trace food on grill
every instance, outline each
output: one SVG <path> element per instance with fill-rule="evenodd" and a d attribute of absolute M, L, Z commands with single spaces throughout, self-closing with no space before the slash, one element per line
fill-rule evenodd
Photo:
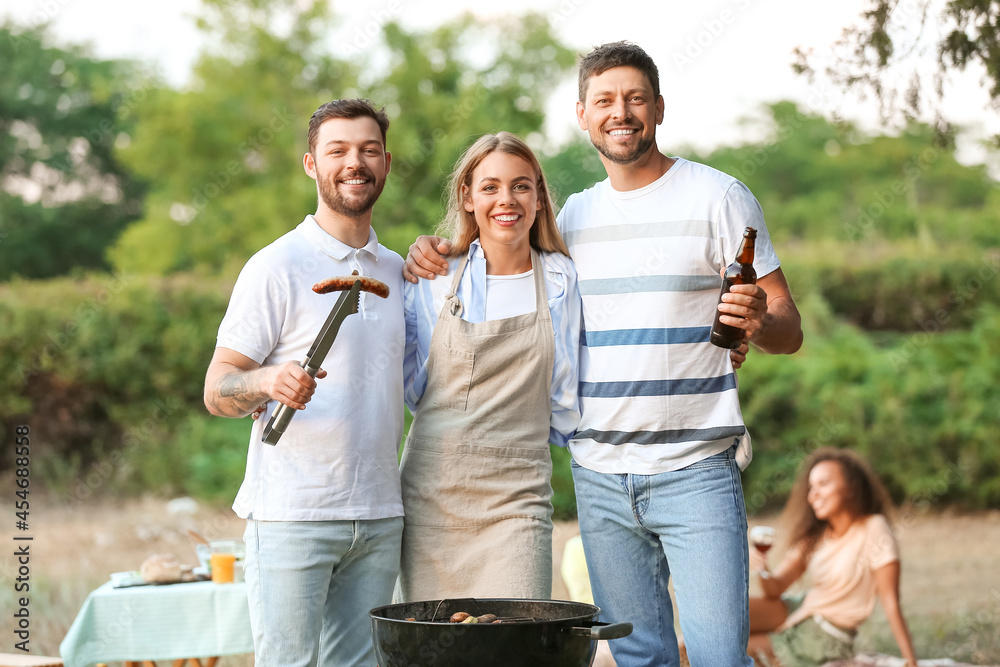
<path fill-rule="evenodd" d="M 450 623 L 483 623 L 487 624 L 494 623 L 500 623 L 501 621 L 495 614 L 485 614 L 478 617 L 471 615 L 466 612 L 457 612 L 451 616 L 449 620 Z M 416 619 L 409 618 L 405 620 L 414 620 Z"/>
<path fill-rule="evenodd" d="M 348 290 L 353 286 L 355 281 L 361 281 L 360 290 L 372 293 L 382 298 L 387 298 L 389 295 L 389 287 L 383 282 L 371 277 L 356 275 L 350 276 L 332 277 L 314 284 L 312 290 L 319 294 L 325 294 L 336 291 L 343 291 Z"/>

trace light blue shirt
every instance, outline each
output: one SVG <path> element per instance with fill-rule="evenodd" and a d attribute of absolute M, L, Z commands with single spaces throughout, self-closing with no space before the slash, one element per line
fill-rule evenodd
<path fill-rule="evenodd" d="M 578 370 L 581 316 L 581 304 L 575 267 L 570 258 L 557 253 L 541 253 L 542 268 L 545 272 L 545 283 L 555 340 L 555 349 L 551 388 L 550 443 L 565 447 L 575 431 L 580 419 L 578 392 Z M 404 366 L 404 399 L 411 412 L 416 413 L 427 384 L 427 364 L 432 334 L 462 257 L 449 259 L 449 275 L 431 280 L 421 280 L 416 284 L 404 282 L 404 300 L 406 332 Z M 478 240 L 470 245 L 468 263 L 460 281 L 457 295 L 463 304 L 462 319 L 473 323 L 484 322 L 486 312 L 486 259 Z"/>

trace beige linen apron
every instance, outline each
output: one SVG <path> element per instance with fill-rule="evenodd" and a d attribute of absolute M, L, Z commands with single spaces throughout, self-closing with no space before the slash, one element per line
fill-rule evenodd
<path fill-rule="evenodd" d="M 463 306 L 456 295 L 467 258 L 460 264 L 431 339 L 428 362 L 428 384 L 408 435 L 401 463 L 404 523 L 400 585 L 397 596 L 406 601 L 461 597 L 508 597 L 546 599 L 551 598 L 551 461 L 548 445 L 554 340 L 542 265 L 538 254 L 531 249 L 536 311 L 504 319 L 472 324 L 460 318 Z"/>

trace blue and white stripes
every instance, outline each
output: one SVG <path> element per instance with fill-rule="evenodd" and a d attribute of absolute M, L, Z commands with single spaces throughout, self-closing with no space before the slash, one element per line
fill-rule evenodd
<path fill-rule="evenodd" d="M 721 282 L 720 270 L 733 259 L 745 226 L 758 229 L 756 268 L 761 277 L 778 267 L 759 205 L 742 183 L 709 167 L 679 159 L 663 177 L 642 189 L 616 192 L 607 180 L 569 199 L 559 217 L 559 225 L 577 267 L 584 319 L 580 359 L 581 426 L 569 445 L 580 465 L 602 472 L 652 474 L 677 469 L 723 450 L 746 432 L 739 407 L 737 381 L 727 352 L 708 343 Z"/>

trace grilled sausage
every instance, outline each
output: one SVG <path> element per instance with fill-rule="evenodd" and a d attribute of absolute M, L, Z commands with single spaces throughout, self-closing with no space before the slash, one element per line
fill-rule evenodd
<path fill-rule="evenodd" d="M 321 281 L 312 286 L 312 290 L 319 294 L 326 294 L 331 292 L 349 290 L 353 285 L 355 281 L 360 281 L 361 285 L 361 290 L 372 293 L 382 298 L 387 298 L 389 295 L 389 287 L 384 283 L 371 277 L 366 276 L 352 275 L 353 276 L 334 277 Z"/>

